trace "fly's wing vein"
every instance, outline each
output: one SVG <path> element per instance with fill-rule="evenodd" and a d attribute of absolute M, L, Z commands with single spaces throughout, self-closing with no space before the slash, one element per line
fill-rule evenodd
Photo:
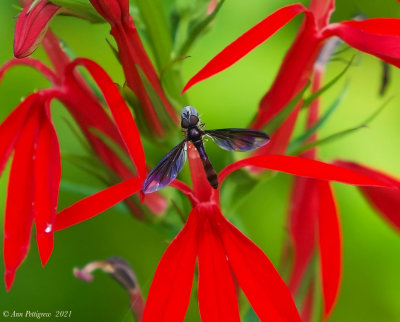
<path fill-rule="evenodd" d="M 185 139 L 169 152 L 151 171 L 147 176 L 143 184 L 143 188 L 142 189 L 144 193 L 149 193 L 154 192 L 166 186 L 174 180 L 182 169 L 184 164 L 186 160 L 186 139 Z"/>
<path fill-rule="evenodd" d="M 258 148 L 268 143 L 270 138 L 267 134 L 261 131 L 254 130 L 248 129 L 240 129 L 231 128 L 227 129 L 207 130 L 203 132 L 210 137 L 217 145 L 226 150 L 233 151 L 247 152 Z"/>

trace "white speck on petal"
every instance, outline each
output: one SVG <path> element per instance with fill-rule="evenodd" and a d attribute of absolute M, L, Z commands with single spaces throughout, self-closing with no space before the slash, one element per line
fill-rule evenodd
<path fill-rule="evenodd" d="M 51 232 L 53 227 L 52 228 L 52 224 L 48 223 L 46 226 L 45 231 L 44 229 L 45 233 L 50 233 Z"/>

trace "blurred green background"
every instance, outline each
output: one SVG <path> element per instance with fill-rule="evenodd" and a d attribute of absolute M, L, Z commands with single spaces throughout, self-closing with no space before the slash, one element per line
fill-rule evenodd
<path fill-rule="evenodd" d="M 3 282 L 0 286 L 0 310 L 23 312 L 27 310 L 53 313 L 57 310 L 72 310 L 70 321 L 132 321 L 125 291 L 105 274 L 97 273 L 94 282 L 87 284 L 72 277 L 72 267 L 81 267 L 92 260 L 102 260 L 112 256 L 121 256 L 133 266 L 144 294 L 148 291 L 156 266 L 172 235 L 153 226 L 133 219 L 122 205 L 88 221 L 55 234 L 55 250 L 45 268 L 41 266 L 34 239 L 28 257 L 18 271 L 12 290 L 7 294 Z M 354 187 L 334 183 L 343 231 L 344 255 L 343 281 L 337 305 L 329 321 L 400 321 L 400 237 L 369 206 Z M 373 57 L 361 53 L 357 66 L 351 68 L 344 78 L 350 80 L 349 89 L 342 103 L 320 132 L 322 137 L 356 125 L 373 112 L 388 96 L 395 96 L 388 107 L 368 128 L 320 148 L 321 159 L 325 161 L 338 158 L 357 161 L 400 177 L 400 99 L 397 95 L 400 87 L 400 72 L 393 67 L 388 92 L 383 99 L 378 96 L 381 76 L 381 62 Z M 299 17 L 234 66 L 216 76 L 197 85 L 188 92 L 189 103 L 197 108 L 208 128 L 245 127 L 253 117 L 259 100 L 269 87 L 284 55 L 294 37 L 300 22 Z M 289 189 L 292 178 L 286 175 L 279 175 L 268 181 L 264 181 L 248 193 L 232 214 L 227 211 L 232 205 L 223 204 L 223 211 L 241 230 L 263 249 L 275 265 L 279 263 L 282 241 L 287 232 L 285 225 Z M 195 44 L 183 65 L 185 82 L 217 53 L 238 36 L 266 16 L 292 1 L 262 0 L 226 0 L 211 30 Z M 124 78 L 120 67 L 104 39 L 109 38 L 109 25 L 95 25 L 70 17 L 55 17 L 51 26 L 54 32 L 70 46 L 77 56 L 89 57 L 102 65 L 119 84 Z M 36 89 L 47 87 L 49 83 L 35 71 L 25 67 L 17 67 L 8 72 L 0 87 L 0 121 L 6 117 L 24 96 Z M 387 16 L 400 18 L 400 5 L 394 0 L 339 0 L 332 21 L 346 20 L 360 12 L 369 17 Z M 83 197 L 85 192 L 103 188 L 95 179 L 67 162 L 63 162 L 63 184 L 60 196 L 60 209 Z M 14 8 L 18 1 L 0 1 L 0 64 L 12 58 L 13 30 L 18 9 Z M 81 147 L 65 123 L 66 112 L 60 104 L 54 103 L 53 113 L 63 152 L 82 151 Z M 209 143 L 207 149 L 218 170 L 224 166 L 224 154 Z M 328 107 L 341 90 L 344 79 L 323 96 L 323 108 Z M 7 178 L 7 170 L 0 179 L 0 216 L 3 220 Z M 329 65 L 325 81 L 330 79 L 344 68 L 343 62 L 334 62 Z M 186 321 L 198 321 L 197 304 L 194 295 Z M 32 56 L 48 61 L 40 47 Z M 352 49 L 345 53 L 348 57 L 357 52 Z M 0 264 L 0 277 L 5 272 Z"/>

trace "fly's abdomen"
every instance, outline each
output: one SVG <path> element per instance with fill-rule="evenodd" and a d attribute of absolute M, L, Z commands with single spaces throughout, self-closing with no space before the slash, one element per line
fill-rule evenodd
<path fill-rule="evenodd" d="M 206 174 L 207 179 L 212 187 L 217 190 L 218 184 L 218 177 L 215 170 L 212 165 L 205 151 L 202 141 L 200 140 L 201 141 L 193 142 L 195 146 L 199 153 L 202 163 L 204 169 Z"/>

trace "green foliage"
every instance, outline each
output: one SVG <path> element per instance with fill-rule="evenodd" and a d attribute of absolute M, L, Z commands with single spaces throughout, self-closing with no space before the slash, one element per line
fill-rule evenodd
<path fill-rule="evenodd" d="M 88 21 L 92 23 L 104 23 L 105 21 L 97 12 L 92 6 L 88 0 L 50 0 L 48 1 L 63 8 L 62 14 L 75 16 Z"/>

